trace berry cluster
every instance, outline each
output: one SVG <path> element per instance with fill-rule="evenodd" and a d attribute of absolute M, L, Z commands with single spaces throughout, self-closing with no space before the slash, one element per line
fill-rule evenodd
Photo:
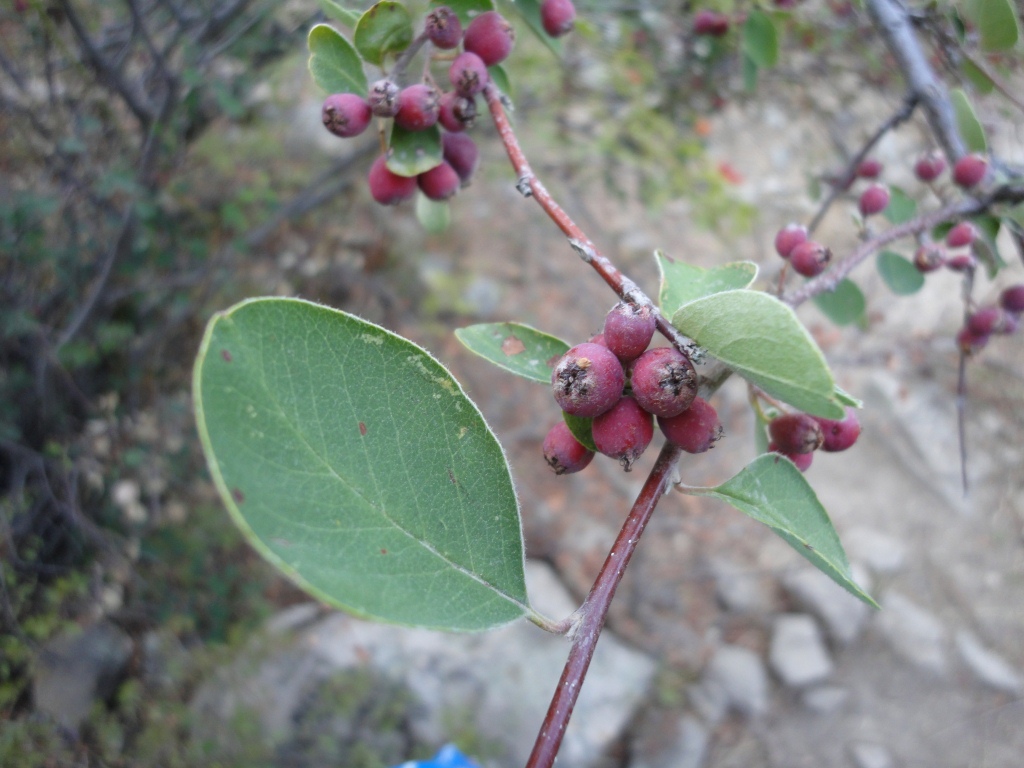
<path fill-rule="evenodd" d="M 812 416 L 802 413 L 788 413 L 777 417 L 768 423 L 769 451 L 786 456 L 803 472 L 811 465 L 814 451 L 839 452 L 851 447 L 860 435 L 861 428 L 854 409 L 848 407 L 845 418 L 841 420 L 833 420 Z"/>
<path fill-rule="evenodd" d="M 956 339 L 958 347 L 966 354 L 973 353 L 986 345 L 993 334 L 1010 334 L 1016 331 L 1020 325 L 1021 316 L 1024 312 L 1024 284 L 1018 284 L 1005 289 L 1000 295 L 998 304 L 983 307 L 970 314 L 965 325 L 958 333 Z"/>
<path fill-rule="evenodd" d="M 476 144 L 464 132 L 473 125 L 478 111 L 476 98 L 490 81 L 489 67 L 500 63 L 511 53 L 515 39 L 514 29 L 506 19 L 495 11 L 480 12 L 464 29 L 456 12 L 447 6 L 438 6 L 426 15 L 422 37 L 439 51 L 454 53 L 439 56 L 448 66 L 447 79 L 450 89 L 442 91 L 428 72 L 421 81 L 402 87 L 389 76 L 374 82 L 366 95 L 344 93 L 328 96 L 322 107 L 322 122 L 331 133 L 344 138 L 354 137 L 365 131 L 374 116 L 393 120 L 395 125 L 407 131 L 423 131 L 438 125 L 443 128 L 441 164 L 414 176 L 401 176 L 388 167 L 386 155 L 376 159 L 368 174 L 370 193 L 379 204 L 392 205 L 411 198 L 418 188 L 428 199 L 447 200 L 469 182 L 477 167 L 479 154 Z M 544 0 L 541 11 L 544 28 L 553 36 L 563 35 L 572 28 L 576 14 L 571 0 Z"/>
<path fill-rule="evenodd" d="M 688 356 L 671 347 L 648 348 L 655 332 L 656 318 L 650 306 L 619 302 L 607 315 L 603 331 L 589 341 L 575 346 L 559 359 L 552 372 L 552 386 L 556 403 L 570 416 L 592 420 L 590 424 L 593 443 L 598 452 L 618 460 L 627 471 L 653 440 L 655 416 L 665 437 L 689 453 L 700 453 L 708 450 L 721 435 L 722 429 L 714 408 L 697 395 L 697 375 Z M 574 473 L 586 468 L 595 453 L 579 443 L 563 420 L 550 430 L 543 444 L 545 460 L 556 474 Z"/>

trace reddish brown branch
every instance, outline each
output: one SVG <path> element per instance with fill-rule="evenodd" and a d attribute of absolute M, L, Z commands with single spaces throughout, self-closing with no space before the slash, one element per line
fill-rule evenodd
<path fill-rule="evenodd" d="M 636 546 L 659 501 L 669 488 L 681 450 L 667 441 L 619 533 L 586 600 L 577 613 L 577 620 L 572 632 L 572 647 L 528 762 L 526 768 L 550 768 L 554 762 L 605 621 L 610 604 Z"/>

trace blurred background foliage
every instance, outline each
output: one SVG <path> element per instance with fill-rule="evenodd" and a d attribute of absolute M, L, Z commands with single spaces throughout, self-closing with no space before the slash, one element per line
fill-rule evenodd
<path fill-rule="evenodd" d="M 80 765 L 265 765 L 273 759 L 243 720 L 224 744 L 195 743 L 187 700 L 196 683 L 275 609 L 302 598 L 247 548 L 215 501 L 193 433 L 188 398 L 192 359 L 208 314 L 244 296 L 260 293 L 300 294 L 393 326 L 398 315 L 445 319 L 471 310 L 407 264 L 398 246 L 411 217 L 396 221 L 369 205 L 361 182 L 375 149 L 372 142 L 328 156 L 300 126 L 318 121 L 298 104 L 311 88 L 305 72 L 305 35 L 321 15 L 314 0 L 15 0 L 0 7 L 0 388 L 0 760 L 3 766 Z M 802 58 L 767 73 L 737 53 L 737 39 L 694 38 L 691 17 L 698 6 L 745 12 L 757 4 L 581 1 L 578 33 L 568 39 L 563 64 L 523 29 L 510 67 L 517 113 L 531 144 L 545 147 L 545 169 L 577 202 L 593 184 L 621 198 L 639 198 L 654 215 L 670 200 L 686 199 L 694 223 L 725 234 L 750 230 L 756 211 L 733 192 L 745 171 L 708 159 L 709 117 L 732 101 L 753 98 L 767 77 L 784 85 L 846 67 L 842 56 L 858 47 L 858 78 L 880 88 L 890 76 L 880 54 L 862 46 L 864 18 L 854 19 L 842 3 L 797 17 L 777 16 L 784 45 L 799 45 Z M 114 623 L 137 642 L 125 675 L 75 733 L 33 714 L 32 668 L 40 650 L 50 639 L 101 620 Z M 188 656 L 156 681 L 145 674 L 144 641 L 170 637 Z"/>

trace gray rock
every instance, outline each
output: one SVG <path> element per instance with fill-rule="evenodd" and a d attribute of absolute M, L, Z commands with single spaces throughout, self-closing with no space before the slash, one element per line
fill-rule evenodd
<path fill-rule="evenodd" d="M 784 685 L 791 688 L 799 688 L 822 681 L 832 673 L 833 667 L 818 626 L 811 616 L 803 614 L 784 614 L 777 617 L 773 624 L 769 655 L 769 662 L 772 669 Z"/>
<path fill-rule="evenodd" d="M 803 567 L 786 573 L 782 578 L 782 586 L 798 606 L 820 619 L 831 639 L 839 645 L 847 645 L 855 640 L 861 633 L 871 612 L 870 607 L 847 592 L 817 569 Z M 853 570 L 855 580 L 864 587 L 868 587 L 866 575 Z"/>
<path fill-rule="evenodd" d="M 749 568 L 745 568 L 730 560 L 722 558 L 715 558 L 710 561 L 709 565 L 715 580 L 716 594 L 719 601 L 726 610 L 737 613 L 752 614 L 767 614 L 771 608 L 771 596 L 765 586 L 761 574 Z"/>
<path fill-rule="evenodd" d="M 851 744 L 851 755 L 857 768 L 893 768 L 894 762 L 889 752 L 882 745 L 864 742 Z"/>
<path fill-rule="evenodd" d="M 882 605 L 882 609 L 876 618 L 875 625 L 897 655 L 921 669 L 940 676 L 946 672 L 948 665 L 946 646 L 946 631 L 940 622 L 930 613 L 899 593 L 890 590 Z"/>
<path fill-rule="evenodd" d="M 1024 680 L 1005 659 L 993 651 L 984 647 L 980 640 L 967 630 L 962 630 L 956 633 L 955 644 L 962 660 L 980 682 L 992 688 L 1014 696 L 1019 695 L 1024 691 Z"/>
<path fill-rule="evenodd" d="M 862 527 L 845 531 L 842 537 L 843 544 L 850 558 L 865 564 L 874 574 L 893 574 L 903 569 L 906 557 L 905 546 L 895 538 L 873 529 Z"/>
<path fill-rule="evenodd" d="M 768 702 L 768 677 L 763 663 L 756 653 L 740 646 L 724 645 L 717 650 L 708 664 L 701 681 L 691 692 L 691 701 L 709 723 L 714 724 L 730 709 L 748 717 L 757 717 L 765 712 Z"/>
<path fill-rule="evenodd" d="M 132 639 L 116 626 L 108 622 L 100 622 L 79 633 L 61 635 L 48 642 L 38 651 L 33 670 L 33 697 L 36 709 L 49 715 L 66 728 L 76 731 L 88 714 L 94 701 L 106 699 L 113 694 L 133 650 Z"/>
<path fill-rule="evenodd" d="M 694 717 L 687 715 L 679 717 L 666 713 L 657 724 L 646 723 L 641 727 L 637 742 L 634 746 L 634 754 L 629 764 L 631 768 L 700 768 L 705 764 L 709 743 L 709 734 L 706 728 Z"/>
<path fill-rule="evenodd" d="M 803 705 L 809 710 L 818 714 L 829 714 L 840 710 L 846 703 L 849 698 L 849 691 L 843 687 L 832 685 L 822 685 L 806 689 L 801 698 Z"/>
<path fill-rule="evenodd" d="M 496 748 L 502 764 L 525 764 L 570 648 L 565 638 L 545 633 L 525 620 L 488 633 L 451 634 L 370 623 L 333 613 L 288 637 L 288 644 L 254 666 L 240 659 L 232 685 L 217 680 L 203 687 L 193 706 L 222 720 L 241 707 L 255 708 L 264 732 L 273 734 L 278 744 L 292 739 L 295 715 L 320 682 L 342 670 L 367 669 L 407 690 L 417 704 L 410 708 L 408 727 L 418 743 L 438 745 L 452 739 L 453 722 Z M 627 646 L 606 630 L 599 644 L 560 751 L 559 764 L 571 768 L 591 767 L 621 734 L 645 699 L 656 666 L 650 658 Z M 527 566 L 527 582 L 534 607 L 546 614 L 560 619 L 577 607 L 548 565 L 531 562 Z"/>

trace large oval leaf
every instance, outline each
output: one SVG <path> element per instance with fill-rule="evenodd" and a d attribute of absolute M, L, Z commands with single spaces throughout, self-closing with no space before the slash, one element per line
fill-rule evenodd
<path fill-rule="evenodd" d="M 530 380 L 550 386 L 553 366 L 571 346 L 560 339 L 523 324 L 515 323 L 489 323 L 472 325 L 455 331 L 455 336 L 466 348 L 501 368 Z"/>
<path fill-rule="evenodd" d="M 778 33 L 772 18 L 769 14 L 756 9 L 749 12 L 743 27 L 742 49 L 746 57 L 758 67 L 764 69 L 772 68 L 778 61 Z"/>
<path fill-rule="evenodd" d="M 729 263 L 718 267 L 706 269 L 675 260 L 660 251 L 655 251 L 660 277 L 659 306 L 664 317 L 670 318 L 685 304 L 708 295 L 729 290 L 748 288 L 756 278 L 758 273 L 758 264 L 747 261 Z"/>
<path fill-rule="evenodd" d="M 878 607 L 874 600 L 853 580 L 849 564 L 836 532 L 826 511 L 803 475 L 789 459 L 773 453 L 760 456 L 731 479 L 714 488 L 689 488 L 686 493 L 720 498 L 754 519 L 767 525 L 799 553 L 850 593 L 871 606 Z"/>
<path fill-rule="evenodd" d="M 845 411 L 835 398 L 833 377 L 821 352 L 792 310 L 777 299 L 765 293 L 748 290 L 733 290 L 719 293 L 690 302 L 679 309 L 672 318 L 673 325 L 725 364 L 769 394 L 782 400 L 805 412 L 827 418 L 842 419 Z"/>
<path fill-rule="evenodd" d="M 354 44 L 360 54 L 368 61 L 379 66 L 383 63 L 384 57 L 387 53 L 402 51 L 409 46 L 413 38 L 413 28 L 410 14 L 404 5 L 393 0 L 381 0 L 361 15 L 354 32 Z"/>
<path fill-rule="evenodd" d="M 448 372 L 422 348 L 379 327 L 344 313 L 298 299 L 250 299 L 213 318 L 207 328 L 194 372 L 194 401 L 200 436 L 213 479 L 231 515 L 257 550 L 316 597 L 360 616 L 409 625 L 452 630 L 476 630 L 504 624 L 528 612 L 519 512 L 505 455 L 482 416 Z"/>
<path fill-rule="evenodd" d="M 352 45 L 333 28 L 325 24 L 318 24 L 311 29 L 308 38 L 308 46 L 311 54 L 308 65 L 314 81 L 323 89 L 329 93 L 354 93 L 365 95 L 368 88 L 367 82 L 361 58 Z"/>
<path fill-rule="evenodd" d="M 965 11 L 978 30 L 982 49 L 988 51 L 1012 49 L 1020 36 L 1017 19 L 1017 12 L 1010 0 L 966 0 Z"/>

